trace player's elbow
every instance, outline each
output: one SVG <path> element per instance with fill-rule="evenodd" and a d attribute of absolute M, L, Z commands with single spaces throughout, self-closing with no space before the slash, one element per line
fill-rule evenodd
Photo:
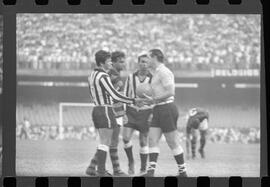
<path fill-rule="evenodd" d="M 166 86 L 167 95 L 170 97 L 173 96 L 175 96 L 175 89 L 173 85 L 170 85 Z"/>

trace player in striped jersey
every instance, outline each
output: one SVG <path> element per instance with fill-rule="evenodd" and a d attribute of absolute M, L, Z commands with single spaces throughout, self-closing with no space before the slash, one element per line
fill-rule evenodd
<path fill-rule="evenodd" d="M 97 162 L 97 175 L 102 176 L 111 176 L 106 170 L 105 166 L 107 154 L 112 139 L 113 129 L 117 124 L 115 116 L 112 105 L 113 105 L 114 101 L 122 102 L 128 104 L 137 104 L 141 106 L 144 100 L 137 98 L 130 98 L 123 95 L 118 92 L 113 86 L 110 78 L 107 71 L 112 68 L 111 55 L 108 51 L 100 50 L 95 55 L 96 64 L 97 66 L 88 78 L 90 93 L 91 100 L 94 102 L 95 106 L 92 113 L 92 117 L 95 127 L 98 131 L 99 135 L 100 143 L 97 148 L 96 154 Z M 92 175 L 90 165 L 87 169 L 85 173 Z"/>
<path fill-rule="evenodd" d="M 196 158 L 196 146 L 197 142 L 198 132 L 199 130 L 200 136 L 200 147 L 198 151 L 203 159 L 204 158 L 205 158 L 204 148 L 206 143 L 206 138 L 208 127 L 209 117 L 209 113 L 205 110 L 201 108 L 193 108 L 189 110 L 188 114 L 188 118 L 186 128 L 186 139 L 187 157 L 189 158 L 190 153 L 189 149 L 191 145 L 192 160 Z"/>
<path fill-rule="evenodd" d="M 124 106 L 122 102 L 120 102 L 114 101 L 113 105 L 113 109 L 116 119 L 116 121 L 118 125 L 113 128 L 113 131 L 111 143 L 109 150 L 110 156 L 112 162 L 113 170 L 113 175 L 116 176 L 123 176 L 121 177 L 128 176 L 128 175 L 123 172 L 120 168 L 120 164 L 118 154 L 118 148 L 119 140 L 120 128 L 123 124 L 123 117 L 125 113 Z M 124 84 L 125 80 L 121 76 L 120 72 L 124 69 L 125 65 L 125 54 L 120 51 L 116 51 L 111 54 L 112 66 L 112 67 L 108 72 L 108 74 L 115 89 L 121 93 L 123 93 L 124 89 Z M 90 175 L 95 173 L 96 171 L 97 159 L 97 155 L 95 155 L 91 161 L 89 168 L 87 171 Z"/>
<path fill-rule="evenodd" d="M 151 117 L 152 113 L 152 106 L 148 106 L 146 105 L 140 108 L 134 105 L 127 105 L 126 108 L 127 123 L 124 126 L 123 131 L 123 135 L 124 149 L 128 158 L 128 165 L 129 169 L 128 172 L 130 175 L 134 174 L 135 167 L 132 149 L 132 144 L 131 140 L 134 130 L 139 130 L 140 152 L 141 165 L 140 172 L 141 174 L 146 172 L 146 168 L 148 152 L 148 147 L 147 142 L 149 127 L 149 121 Z M 146 54 L 138 56 L 138 70 L 128 76 L 125 86 L 125 92 L 126 96 L 131 97 L 136 97 L 136 89 L 142 86 L 148 85 L 149 87 L 152 79 L 152 74 L 148 70 L 148 58 Z"/>

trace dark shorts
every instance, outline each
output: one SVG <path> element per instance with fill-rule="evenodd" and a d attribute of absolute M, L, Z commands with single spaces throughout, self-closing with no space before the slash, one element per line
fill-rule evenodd
<path fill-rule="evenodd" d="M 157 105 L 153 108 L 153 118 L 151 123 L 151 127 L 161 128 L 162 132 L 167 133 L 167 132 L 171 132 L 177 129 L 177 122 L 179 115 L 178 110 L 175 104 L 173 103 L 167 103 L 169 104 Z"/>
<path fill-rule="evenodd" d="M 135 108 L 129 107 L 127 105 L 126 114 L 128 119 L 128 123 L 123 126 L 126 127 L 131 128 L 137 130 L 142 133 L 147 133 L 149 130 L 149 125 L 152 112 L 152 109 L 141 110 L 137 111 Z"/>
<path fill-rule="evenodd" d="M 93 109 L 92 113 L 92 117 L 94 124 L 95 128 L 99 129 L 100 128 L 113 128 L 117 126 L 117 122 L 116 121 L 114 112 L 112 107 L 104 106 L 95 106 Z"/>

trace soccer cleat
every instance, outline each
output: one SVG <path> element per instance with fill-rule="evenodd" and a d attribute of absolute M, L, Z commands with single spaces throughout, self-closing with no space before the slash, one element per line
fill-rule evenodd
<path fill-rule="evenodd" d="M 188 177 L 186 172 L 185 171 L 183 172 L 179 172 L 177 177 Z"/>
<path fill-rule="evenodd" d="M 128 177 L 129 175 L 120 170 L 119 170 L 113 173 L 115 174 L 112 174 L 116 177 Z"/>
<path fill-rule="evenodd" d="M 130 175 L 134 175 L 135 173 L 135 167 L 134 163 L 129 163 L 129 164 L 128 168 L 129 166 L 128 173 Z"/>
<path fill-rule="evenodd" d="M 154 171 L 156 170 L 152 169 L 150 170 L 149 170 L 145 173 L 140 176 L 142 177 L 154 177 Z"/>
<path fill-rule="evenodd" d="M 143 175 L 147 173 L 147 171 L 145 170 L 140 170 L 140 175 Z"/>
<path fill-rule="evenodd" d="M 97 176 L 97 171 L 93 168 L 87 167 L 86 172 L 85 173 L 90 176 Z"/>
<path fill-rule="evenodd" d="M 203 149 L 199 149 L 198 151 L 203 159 L 204 158 L 205 158 L 204 150 Z"/>
<path fill-rule="evenodd" d="M 97 172 L 97 176 L 102 177 L 112 177 L 112 173 L 111 175 L 107 170 L 103 172 Z"/>

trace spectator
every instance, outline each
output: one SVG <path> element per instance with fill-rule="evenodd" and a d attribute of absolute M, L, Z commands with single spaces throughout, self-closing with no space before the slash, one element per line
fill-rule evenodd
<path fill-rule="evenodd" d="M 234 68 L 238 69 L 247 68 L 260 68 L 260 16 L 254 15 L 217 15 L 211 14 L 189 15 L 147 14 L 138 14 L 134 15 L 128 14 L 76 14 L 72 15 L 56 14 L 23 14 L 18 17 L 17 37 L 18 39 L 18 69 L 32 69 L 81 70 L 90 68 L 92 66 L 89 62 L 94 61 L 91 57 L 94 52 L 101 48 L 107 48 L 111 50 L 123 50 L 127 55 L 127 66 L 128 70 L 134 70 L 134 60 L 141 51 L 150 49 L 156 46 L 163 49 L 169 58 L 168 63 L 172 69 L 185 69 L 191 71 L 196 71 L 209 70 L 212 68 Z"/>

